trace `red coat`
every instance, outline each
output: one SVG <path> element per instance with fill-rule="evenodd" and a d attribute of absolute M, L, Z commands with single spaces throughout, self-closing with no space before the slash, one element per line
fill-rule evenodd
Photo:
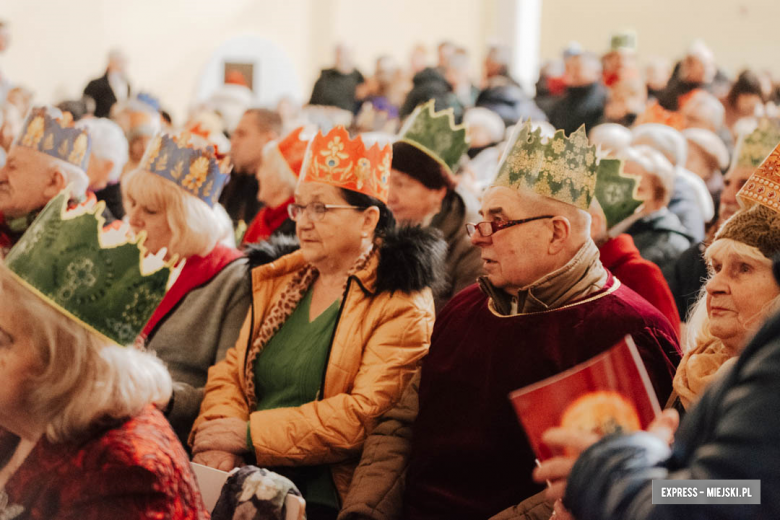
<path fill-rule="evenodd" d="M 662 313 L 670 322 L 679 336 L 680 332 L 680 323 L 679 314 L 672 294 L 660 268 L 655 264 L 641 257 L 630 235 L 622 234 L 603 244 L 599 249 L 602 264 L 628 287 L 644 298 Z"/>
<path fill-rule="evenodd" d="M 184 450 L 162 414 L 150 405 L 137 416 L 111 429 L 103 430 L 79 443 L 51 443 L 42 438 L 6 485 L 7 501 L 0 499 L 0 517 L 23 520 L 139 520 L 144 519 L 197 520 L 209 518 Z M 6 434 L 0 440 L 9 440 Z"/>

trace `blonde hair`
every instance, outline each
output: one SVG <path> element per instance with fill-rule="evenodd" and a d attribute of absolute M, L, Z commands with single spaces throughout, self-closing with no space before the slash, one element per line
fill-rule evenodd
<path fill-rule="evenodd" d="M 706 345 L 720 343 L 720 339 L 712 335 L 709 326 L 709 317 L 706 304 L 706 282 L 701 288 L 698 299 L 689 312 L 685 336 L 683 343 L 684 351 L 688 351 L 699 345 Z M 708 264 L 713 256 L 732 253 L 760 263 L 767 266 L 772 266 L 772 261 L 762 254 L 757 248 L 732 239 L 723 238 L 714 241 L 706 250 L 704 254 L 705 260 Z M 764 320 L 780 308 L 780 295 L 763 304 L 760 314 Z M 713 277 L 712 272 L 707 281 Z"/>
<path fill-rule="evenodd" d="M 204 256 L 212 251 L 219 240 L 225 237 L 224 225 L 212 209 L 204 202 L 168 180 L 160 176 L 139 168 L 128 173 L 122 182 L 122 191 L 138 204 L 155 208 L 165 213 L 172 235 L 168 250 L 168 254 L 186 258 L 195 255 Z"/>
<path fill-rule="evenodd" d="M 30 415 L 46 424 L 45 435 L 52 442 L 71 440 L 85 433 L 92 427 L 108 419 L 122 419 L 134 416 L 150 403 L 163 407 L 169 400 L 172 393 L 171 377 L 162 362 L 153 355 L 130 347 L 121 347 L 94 333 L 57 310 L 21 285 L 5 266 L 0 266 L 0 288 L 3 304 L 11 307 L 25 334 L 31 341 L 40 364 L 27 381 L 26 405 Z"/>

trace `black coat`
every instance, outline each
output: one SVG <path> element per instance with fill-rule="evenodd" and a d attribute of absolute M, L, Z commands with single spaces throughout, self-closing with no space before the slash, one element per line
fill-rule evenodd
<path fill-rule="evenodd" d="M 418 105 L 425 103 L 431 99 L 435 100 L 435 111 L 453 108 L 456 124 L 462 120 L 464 108 L 453 91 L 451 86 L 440 71 L 435 68 L 426 68 L 415 75 L 413 79 L 413 86 L 399 111 L 399 115 L 402 119 L 411 114 Z"/>
<path fill-rule="evenodd" d="M 676 261 L 680 255 L 694 243 L 694 239 L 680 222 L 679 218 L 666 208 L 662 209 L 642 218 L 630 226 L 626 233 L 632 236 L 634 242 L 642 257 L 656 264 L 662 269 L 668 264 Z"/>
<path fill-rule="evenodd" d="M 357 109 L 356 96 L 356 90 L 357 86 L 364 82 L 364 76 L 356 69 L 348 74 L 344 74 L 335 69 L 324 69 L 315 83 L 309 103 L 313 105 L 334 106 L 354 113 Z"/>
<path fill-rule="evenodd" d="M 681 254 L 675 262 L 668 263 L 662 270 L 674 298 L 679 314 L 680 320 L 685 322 L 689 311 L 697 301 L 701 290 L 708 276 L 707 266 L 703 256 L 705 248 L 703 241 L 695 244 Z"/>
<path fill-rule="evenodd" d="M 520 86 L 510 78 L 502 76 L 492 78 L 488 85 L 479 95 L 476 101 L 476 106 L 490 109 L 500 115 L 507 126 L 515 124 L 519 121 L 524 121 L 530 119 L 534 121 L 546 121 L 547 117 L 533 101 L 528 97 Z"/>
<path fill-rule="evenodd" d="M 111 108 L 117 101 L 117 98 L 111 87 L 108 78 L 108 71 L 101 77 L 90 81 L 84 90 L 84 95 L 90 97 L 95 100 L 96 105 L 94 113 L 95 117 L 109 117 Z M 131 91 L 130 87 L 128 82 L 127 95 L 128 97 Z"/>
<path fill-rule="evenodd" d="M 671 450 L 657 438 L 644 432 L 631 435 L 605 438 L 584 452 L 575 465 L 569 478 L 564 502 L 578 520 L 730 520 L 742 519 L 759 520 L 780 518 L 780 391 L 780 314 L 762 328 L 740 356 L 734 367 L 709 388 L 698 403 L 684 418 L 678 430 Z M 652 479 L 761 479 L 761 505 L 652 505 L 651 498 Z"/>
<path fill-rule="evenodd" d="M 569 87 L 562 99 L 560 99 L 553 109 L 550 115 L 550 123 L 557 129 L 563 129 L 568 136 L 584 124 L 587 131 L 600 123 L 604 115 L 604 108 L 606 101 L 606 89 L 601 83 L 597 82 L 590 85 L 579 87 Z"/>

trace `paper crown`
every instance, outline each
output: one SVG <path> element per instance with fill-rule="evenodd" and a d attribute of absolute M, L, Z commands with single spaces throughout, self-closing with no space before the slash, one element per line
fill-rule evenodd
<path fill-rule="evenodd" d="M 191 135 L 187 133 L 183 133 L 173 136 L 163 134 L 156 136 L 149 145 L 140 163 L 140 168 L 160 176 L 172 182 L 212 207 L 218 199 L 223 187 L 229 178 L 230 167 L 228 158 L 220 156 L 213 145 L 209 145 L 204 148 L 196 148 L 190 143 Z"/>
<path fill-rule="evenodd" d="M 302 166 L 308 145 L 309 141 L 301 139 L 301 134 L 305 127 L 301 126 L 293 131 L 284 138 L 276 143 L 276 148 L 284 159 L 294 177 L 297 179 L 300 175 Z"/>
<path fill-rule="evenodd" d="M 743 166 L 756 168 L 761 164 L 780 142 L 780 122 L 767 119 L 762 119 L 755 130 L 749 134 L 741 136 L 736 147 L 735 153 L 736 157 L 736 166 Z"/>
<path fill-rule="evenodd" d="M 325 136 L 318 132 L 309 144 L 301 171 L 301 182 L 319 182 L 365 194 L 381 201 L 386 204 L 388 195 L 388 182 L 392 157 L 392 148 L 388 144 L 381 148 L 376 144 L 367 149 L 360 136 L 352 140 L 343 126 L 332 128 Z"/>
<path fill-rule="evenodd" d="M 780 143 L 776 146 L 749 178 L 737 194 L 738 197 L 743 206 L 750 206 L 756 203 L 767 207 L 777 212 L 780 212 Z"/>
<path fill-rule="evenodd" d="M 531 191 L 575 206 L 580 209 L 587 211 L 595 191 L 597 177 L 598 161 L 596 155 L 596 147 L 589 144 L 584 125 L 567 138 L 563 130 L 558 130 L 550 139 L 543 139 L 540 128 L 533 132 L 530 121 L 519 127 L 510 141 L 499 164 L 498 173 L 493 185 Z"/>
<path fill-rule="evenodd" d="M 632 215 L 638 207 L 642 205 L 642 201 L 636 198 L 640 179 L 635 176 L 623 172 L 623 161 L 619 159 L 601 159 L 598 166 L 597 177 L 595 189 L 595 196 L 603 210 L 607 221 L 607 229 L 610 229 Z"/>
<path fill-rule="evenodd" d="M 86 173 L 90 156 L 91 140 L 86 129 L 73 127 L 72 116 L 68 113 L 64 114 L 56 108 L 50 107 L 34 107 L 30 111 L 17 138 L 15 145 L 33 149 L 69 163 L 80 168 Z"/>
<path fill-rule="evenodd" d="M 637 50 L 637 34 L 633 31 L 623 31 L 613 34 L 611 37 L 610 44 L 610 48 L 612 51 L 625 50 Z"/>
<path fill-rule="evenodd" d="M 127 238 L 127 225 L 108 230 L 102 229 L 104 202 L 90 203 L 68 210 L 67 206 L 69 195 L 67 188 L 50 201 L 5 259 L 5 264 L 20 282 L 61 312 L 93 331 L 120 345 L 128 345 L 132 343 L 156 308 L 173 280 L 171 264 L 166 264 L 162 259 L 164 251 L 156 256 L 147 255 L 140 238 L 132 241 Z"/>
<path fill-rule="evenodd" d="M 399 134 L 399 141 L 407 143 L 419 149 L 444 166 L 449 174 L 452 174 L 454 169 L 461 157 L 469 148 L 465 125 L 455 125 L 453 109 L 449 108 L 438 112 L 434 112 L 434 99 L 418 106 L 407 119 Z"/>
<path fill-rule="evenodd" d="M 650 123 L 655 123 L 662 124 L 681 131 L 685 128 L 685 119 L 683 115 L 677 112 L 668 111 L 660 105 L 657 101 L 653 101 L 637 119 L 635 125 Z"/>

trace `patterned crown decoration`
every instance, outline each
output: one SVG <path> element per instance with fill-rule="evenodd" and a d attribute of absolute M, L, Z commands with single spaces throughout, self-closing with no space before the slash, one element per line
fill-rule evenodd
<path fill-rule="evenodd" d="M 175 278 L 172 264 L 163 262 L 164 250 L 156 255 L 147 255 L 143 243 L 144 238 L 128 239 L 128 224 L 103 230 L 104 220 L 101 215 L 105 206 L 104 202 L 90 202 L 68 210 L 69 189 L 66 189 L 50 201 L 5 259 L 5 264 L 16 278 L 29 289 L 61 312 L 93 331 L 122 346 L 131 345 L 160 302 Z"/>
<path fill-rule="evenodd" d="M 80 168 L 86 172 L 90 156 L 91 140 L 86 129 L 74 127 L 71 114 L 62 112 L 55 108 L 43 106 L 31 109 L 16 140 L 15 145 L 33 149 L 69 163 Z"/>
<path fill-rule="evenodd" d="M 399 134 L 399 141 L 404 142 L 416 147 L 440 163 L 451 175 L 461 156 L 469 149 L 465 125 L 454 125 L 454 113 L 452 108 L 437 112 L 434 111 L 434 99 L 418 106 L 407 119 Z"/>
<path fill-rule="evenodd" d="M 762 119 L 755 130 L 751 133 L 740 137 L 737 147 L 736 154 L 736 166 L 743 166 L 756 168 L 761 164 L 780 142 L 780 122 L 767 119 Z"/>
<path fill-rule="evenodd" d="M 381 148 L 377 143 L 367 149 L 360 135 L 352 140 L 344 127 L 333 127 L 325 136 L 318 132 L 309 144 L 301 171 L 300 182 L 317 182 L 351 190 L 376 198 L 386 204 L 389 190 L 388 182 L 392 158 L 392 147 L 388 144 Z"/>
<path fill-rule="evenodd" d="M 492 185 L 513 188 L 519 190 L 526 190 L 573 205 L 580 209 L 587 211 L 595 191 L 597 178 L 598 163 L 596 146 L 591 146 L 587 138 L 584 125 L 567 138 L 563 130 L 556 131 L 554 135 L 547 140 L 542 137 L 541 128 L 533 131 L 530 121 L 519 127 L 508 144 L 498 168 L 498 174 Z"/>
<path fill-rule="evenodd" d="M 603 210 L 607 220 L 607 229 L 610 229 L 632 215 L 642 205 L 642 201 L 636 198 L 640 179 L 636 176 L 623 172 L 623 161 L 619 159 L 601 159 L 598 166 L 597 177 L 595 191 L 595 196 Z"/>
<path fill-rule="evenodd" d="M 149 145 L 141 161 L 140 168 L 165 178 L 206 203 L 209 207 L 213 207 L 229 177 L 230 165 L 228 158 L 219 154 L 215 146 L 209 144 L 203 148 L 196 148 L 191 143 L 191 133 L 182 133 L 173 136 L 162 134 L 155 137 Z"/>
<path fill-rule="evenodd" d="M 761 164 L 753 173 L 738 193 L 737 196 L 744 206 L 750 207 L 756 203 L 764 206 L 776 212 L 780 212 L 780 144 L 776 143 L 776 147 L 769 154 Z"/>
<path fill-rule="evenodd" d="M 300 175 L 301 170 L 309 141 L 300 138 L 305 127 L 301 126 L 293 131 L 284 138 L 276 143 L 276 147 L 284 159 L 294 177 L 297 179 Z"/>

